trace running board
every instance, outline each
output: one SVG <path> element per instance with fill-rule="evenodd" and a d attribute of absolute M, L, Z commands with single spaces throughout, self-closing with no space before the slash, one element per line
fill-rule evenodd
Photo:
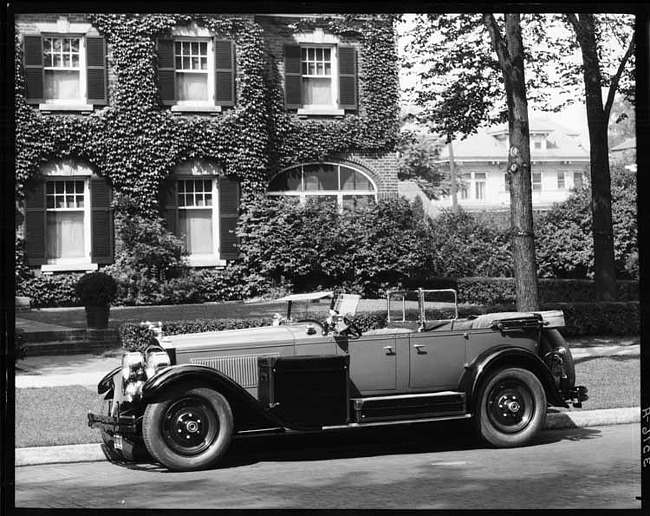
<path fill-rule="evenodd" d="M 465 392 L 444 391 L 436 393 L 432 393 L 356 398 L 351 398 L 352 414 L 352 423 L 361 424 L 377 422 L 415 420 L 425 418 L 437 418 L 453 416 L 458 417 L 466 414 Z"/>

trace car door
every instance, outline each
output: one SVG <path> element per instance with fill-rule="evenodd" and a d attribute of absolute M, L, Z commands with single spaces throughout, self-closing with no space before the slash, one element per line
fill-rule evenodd
<path fill-rule="evenodd" d="M 337 354 L 346 354 L 350 356 L 350 377 L 352 390 L 351 396 L 362 396 L 394 393 L 398 387 L 398 357 L 403 354 L 406 346 L 399 343 L 399 339 L 393 334 L 386 335 L 363 336 L 359 338 L 337 337 Z"/>
<path fill-rule="evenodd" d="M 436 391 L 456 389 L 461 375 L 464 369 L 466 340 L 465 332 L 459 331 L 455 332 L 449 331 L 429 331 L 409 334 L 409 391 Z"/>

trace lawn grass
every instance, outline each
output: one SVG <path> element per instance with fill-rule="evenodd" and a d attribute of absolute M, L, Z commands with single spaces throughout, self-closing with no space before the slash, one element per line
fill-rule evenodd
<path fill-rule="evenodd" d="M 16 447 L 28 447 L 96 443 L 101 442 L 99 431 L 90 429 L 87 425 L 87 411 L 102 413 L 102 398 L 97 395 L 94 387 L 72 386 L 16 389 L 15 441 Z M 576 364 L 577 384 L 588 386 L 590 399 L 584 403 L 584 410 L 640 406 L 640 363 L 638 355 L 621 357 L 598 357 L 579 360 Z"/>
<path fill-rule="evenodd" d="M 640 406 L 640 363 L 639 356 L 624 355 L 622 356 L 598 357 L 589 357 L 576 361 L 576 384 L 587 386 L 589 398 L 583 405 L 583 409 L 602 409 Z"/>

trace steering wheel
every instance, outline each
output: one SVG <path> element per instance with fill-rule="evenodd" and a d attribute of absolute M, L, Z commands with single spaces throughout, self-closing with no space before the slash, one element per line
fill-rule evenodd
<path fill-rule="evenodd" d="M 325 335 L 326 333 L 325 327 L 324 327 L 322 323 L 317 320 L 313 319 L 301 319 L 295 322 L 298 324 L 311 324 L 317 327 L 317 331 L 319 331 L 321 335 Z"/>
<path fill-rule="evenodd" d="M 344 315 L 343 320 L 344 324 L 348 327 L 345 331 L 354 338 L 358 338 L 361 337 L 362 333 L 361 331 L 351 319 Z"/>

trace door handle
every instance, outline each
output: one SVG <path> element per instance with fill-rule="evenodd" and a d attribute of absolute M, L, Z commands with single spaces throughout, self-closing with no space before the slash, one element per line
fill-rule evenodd
<path fill-rule="evenodd" d="M 427 353 L 426 349 L 421 349 L 424 348 L 425 348 L 425 346 L 421 344 L 414 344 L 413 346 L 417 351 L 418 354 L 427 354 Z"/>
<path fill-rule="evenodd" d="M 395 354 L 394 347 L 389 345 L 384 347 L 383 349 L 385 350 L 387 355 L 393 355 Z"/>

